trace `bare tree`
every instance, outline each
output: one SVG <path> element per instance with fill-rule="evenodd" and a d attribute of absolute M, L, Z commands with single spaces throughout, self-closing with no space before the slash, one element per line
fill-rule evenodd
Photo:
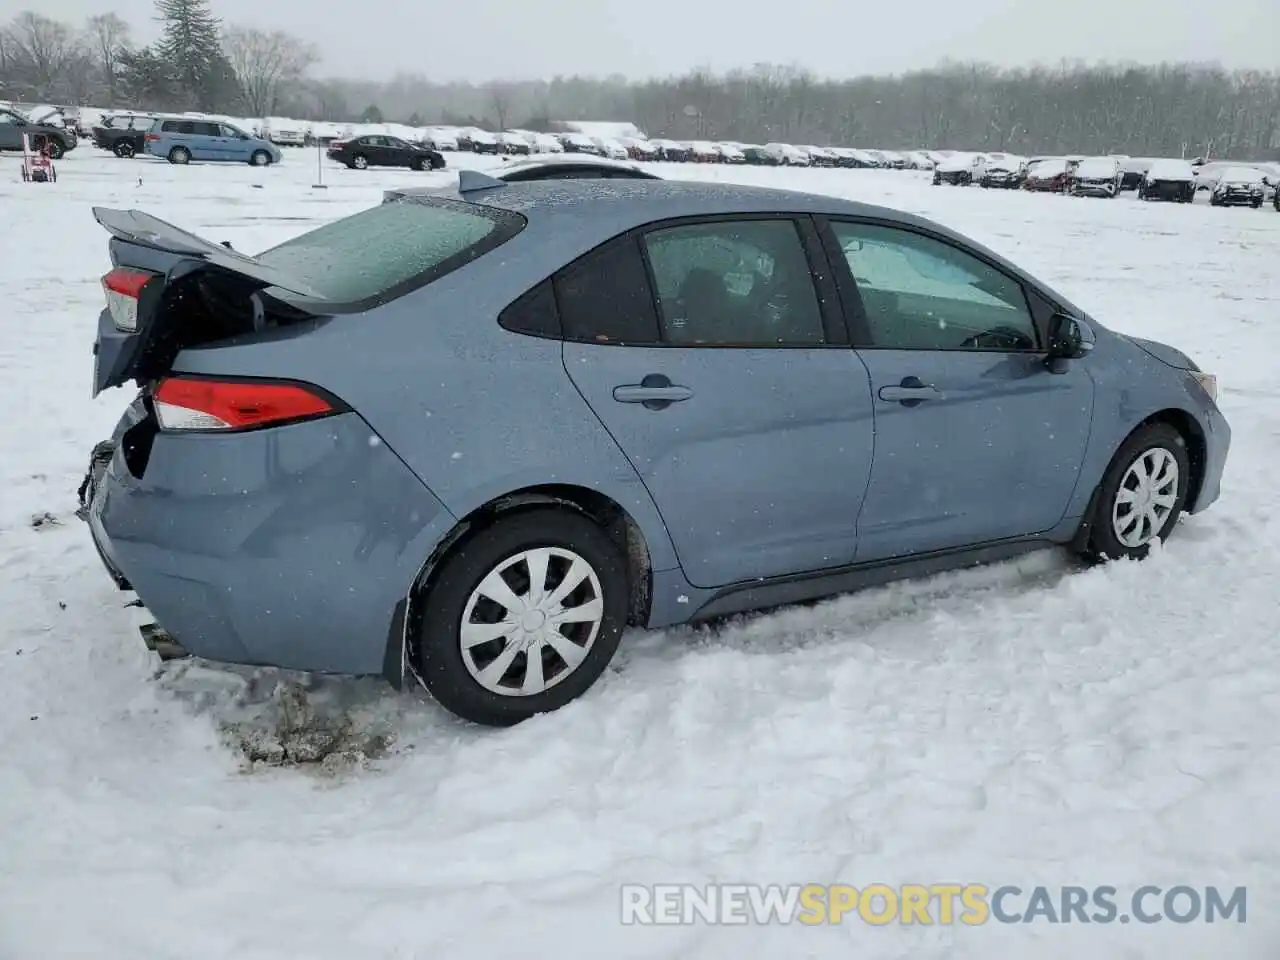
<path fill-rule="evenodd" d="M 30 71 L 33 83 L 39 88 L 51 91 L 63 77 L 64 71 L 77 54 L 76 36 L 68 25 L 32 11 L 23 11 L 15 17 L 8 32 L 17 58 L 25 62 Z"/>
<path fill-rule="evenodd" d="M 508 129 L 508 123 L 516 90 L 516 85 L 505 82 L 493 82 L 486 86 L 498 130 L 504 130 Z"/>
<path fill-rule="evenodd" d="M 254 116 L 269 116 L 277 107 L 283 86 L 297 84 L 318 59 L 318 54 L 312 46 L 282 31 L 266 32 L 247 27 L 233 27 L 224 32 L 223 49 L 236 75 L 246 110 Z"/>
<path fill-rule="evenodd" d="M 112 11 L 88 18 L 86 26 L 86 33 L 99 69 L 108 98 L 113 104 L 116 100 L 120 53 L 129 51 L 131 32 L 130 25 Z"/>

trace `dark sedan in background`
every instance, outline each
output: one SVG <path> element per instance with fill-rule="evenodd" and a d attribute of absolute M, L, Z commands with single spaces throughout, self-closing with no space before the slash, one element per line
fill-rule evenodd
<path fill-rule="evenodd" d="M 336 141 L 331 144 L 327 152 L 330 158 L 353 169 L 365 169 L 369 167 L 404 167 L 416 170 L 437 170 L 445 168 L 444 156 L 434 149 L 386 135 L 366 135 L 343 141 Z"/>

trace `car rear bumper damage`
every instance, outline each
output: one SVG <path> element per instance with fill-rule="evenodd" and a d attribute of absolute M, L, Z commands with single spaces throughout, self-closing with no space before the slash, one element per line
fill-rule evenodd
<path fill-rule="evenodd" d="M 455 524 L 451 514 L 357 414 L 347 413 L 315 421 L 227 435 L 177 435 L 154 431 L 147 456 L 128 449 L 140 422 L 134 415 L 90 488 L 84 514 L 103 564 L 120 589 L 131 589 L 157 621 L 168 651 L 181 650 L 214 661 L 356 675 L 382 674 L 397 684 L 402 636 L 397 612 L 432 548 Z"/>

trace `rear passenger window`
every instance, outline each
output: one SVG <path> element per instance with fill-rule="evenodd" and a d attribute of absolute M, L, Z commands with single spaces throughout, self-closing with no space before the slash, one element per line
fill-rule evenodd
<path fill-rule="evenodd" d="M 647 274 L 635 238 L 626 238 L 613 241 L 585 256 L 562 271 L 555 279 L 555 288 L 565 339 L 585 342 L 615 344 L 647 344 L 659 341 L 657 320 Z"/>
<path fill-rule="evenodd" d="M 810 265 L 794 221 L 788 219 L 691 224 L 655 230 L 645 235 L 645 243 L 657 290 L 664 340 L 673 344 L 759 346 L 822 344 L 826 338 Z"/>

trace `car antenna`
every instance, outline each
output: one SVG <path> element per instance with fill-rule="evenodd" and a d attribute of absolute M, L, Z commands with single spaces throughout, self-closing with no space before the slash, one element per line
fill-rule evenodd
<path fill-rule="evenodd" d="M 492 189 L 505 186 L 505 182 L 489 176 L 479 171 L 471 170 L 459 170 L 458 193 L 468 193 Z"/>

